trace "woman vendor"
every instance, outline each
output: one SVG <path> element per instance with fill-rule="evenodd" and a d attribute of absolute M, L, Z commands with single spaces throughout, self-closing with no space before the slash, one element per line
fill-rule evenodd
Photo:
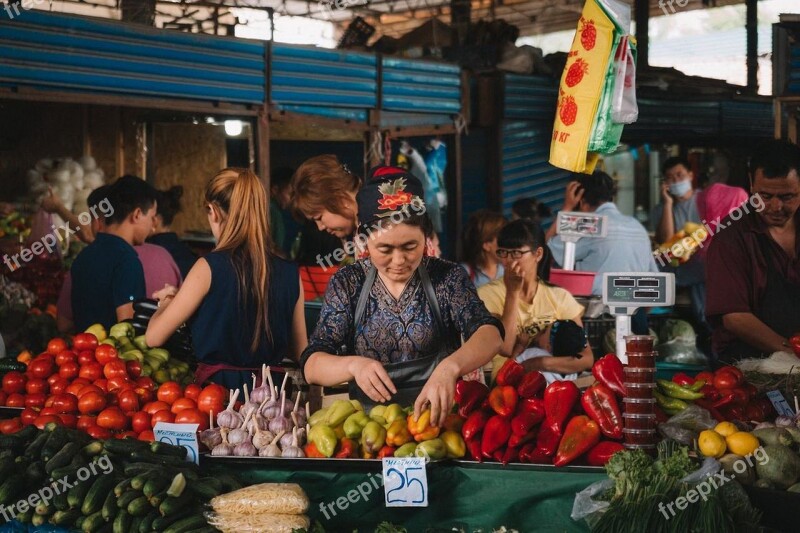
<path fill-rule="evenodd" d="M 413 402 L 416 416 L 429 404 L 432 423 L 441 425 L 452 407 L 456 379 L 486 364 L 499 349 L 502 338 L 502 324 L 488 313 L 463 269 L 455 263 L 425 256 L 426 240 L 433 230 L 425 211 L 422 185 L 416 178 L 398 167 L 376 167 L 357 195 L 360 240 L 365 241 L 369 256 L 339 270 L 330 282 L 318 324 L 300 360 L 308 383 L 329 386 L 350 381 L 351 395 L 369 404 L 392 401 L 407 405 Z"/>
<path fill-rule="evenodd" d="M 549 271 L 549 254 L 543 231 L 535 222 L 521 219 L 511 222 L 500 231 L 497 242 L 497 255 L 503 261 L 505 269 L 503 279 L 493 281 L 481 287 L 478 292 L 490 313 L 502 319 L 505 334 L 501 349 L 493 364 L 493 376 L 497 373 L 508 357 L 517 357 L 530 347 L 534 339 L 551 324 L 560 320 L 570 320 L 582 327 L 583 308 L 567 290 L 549 284 L 544 279 Z M 564 374 L 578 373 L 592 368 L 593 358 L 591 347 L 587 344 L 576 356 L 559 357 L 566 354 L 556 354 L 528 359 L 523 364 L 527 369 Z"/>

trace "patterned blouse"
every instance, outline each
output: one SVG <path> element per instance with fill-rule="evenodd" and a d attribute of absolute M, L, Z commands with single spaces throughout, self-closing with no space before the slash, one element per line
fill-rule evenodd
<path fill-rule="evenodd" d="M 441 342 L 447 340 L 450 346 L 460 346 L 462 337 L 466 342 L 482 325 L 494 325 L 503 334 L 502 322 L 490 315 L 464 270 L 459 265 L 440 259 L 425 257 L 423 261 L 430 277 L 447 331 L 443 335 L 436 331 L 435 321 L 418 274 L 414 274 L 398 301 L 391 295 L 378 276 L 373 284 L 363 317 L 354 332 L 353 323 L 357 302 L 371 264 L 368 258 L 341 269 L 332 277 L 325 296 L 325 300 L 317 325 L 301 358 L 301 368 L 315 351 L 343 355 L 356 354 L 378 360 L 385 364 L 401 362 L 434 355 L 441 349 Z"/>

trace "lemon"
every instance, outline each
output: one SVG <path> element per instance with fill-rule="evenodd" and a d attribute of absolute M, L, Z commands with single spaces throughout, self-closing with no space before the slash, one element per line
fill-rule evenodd
<path fill-rule="evenodd" d="M 726 443 L 728 448 L 732 453 L 743 456 L 751 454 L 759 447 L 759 440 L 753 435 L 751 433 L 739 431 L 726 437 Z"/>
<path fill-rule="evenodd" d="M 713 430 L 718 433 L 724 437 L 727 437 L 735 433 L 739 432 L 739 429 L 731 422 L 725 421 L 719 423 Z"/>
<path fill-rule="evenodd" d="M 705 430 L 700 433 L 698 441 L 698 445 L 701 452 L 704 456 L 718 458 L 722 457 L 726 451 L 726 443 L 725 438 L 714 430 Z"/>

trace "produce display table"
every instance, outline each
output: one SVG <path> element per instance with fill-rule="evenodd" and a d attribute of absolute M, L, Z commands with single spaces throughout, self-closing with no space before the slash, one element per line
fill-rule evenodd
<path fill-rule="evenodd" d="M 234 458 L 219 459 L 203 457 L 200 465 L 211 474 L 224 473 L 236 475 L 246 484 L 273 482 L 291 482 L 299 484 L 306 492 L 311 502 L 308 514 L 312 520 L 318 520 L 327 531 L 349 531 L 361 527 L 370 532 L 380 523 L 386 521 L 406 527 L 410 531 L 443 530 L 451 531 L 454 527 L 469 533 L 478 529 L 489 530 L 502 526 L 519 530 L 544 532 L 587 531 L 585 524 L 572 521 L 570 517 L 575 494 L 594 482 L 607 478 L 602 468 L 576 467 L 557 468 L 548 466 L 484 464 L 460 461 L 429 464 L 427 470 L 429 493 L 429 508 L 385 508 L 383 487 L 375 488 L 380 482 L 380 461 L 292 459 L 271 460 L 263 465 L 254 465 L 253 461 Z M 327 516 L 320 509 L 325 504 Z M 367 497 L 359 493 L 359 485 Z"/>

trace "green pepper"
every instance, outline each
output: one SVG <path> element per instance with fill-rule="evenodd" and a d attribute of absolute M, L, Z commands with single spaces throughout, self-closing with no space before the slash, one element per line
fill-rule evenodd
<path fill-rule="evenodd" d="M 666 396 L 662 394 L 657 390 L 654 390 L 654 396 L 658 404 L 663 410 L 669 414 L 674 414 L 687 408 L 688 404 L 684 401 L 679 399 Z"/>
<path fill-rule="evenodd" d="M 356 411 L 356 408 L 347 400 L 337 400 L 328 408 L 325 423 L 331 427 L 335 427 L 343 424 L 346 419 Z"/>
<path fill-rule="evenodd" d="M 658 385 L 664 392 L 669 397 L 682 400 L 696 400 L 704 397 L 704 394 L 699 392 L 695 392 L 688 388 L 685 388 L 668 380 L 658 379 L 657 381 Z"/>
<path fill-rule="evenodd" d="M 308 424 L 312 427 L 324 422 L 328 412 L 328 408 L 323 408 L 313 413 L 308 419 Z"/>
<path fill-rule="evenodd" d="M 318 451 L 325 456 L 329 458 L 333 456 L 338 440 L 334 430 L 328 426 L 324 425 L 318 425 L 311 428 L 308 437 L 309 442 L 314 443 Z"/>
<path fill-rule="evenodd" d="M 418 445 L 416 442 L 410 442 L 400 447 L 394 452 L 394 457 L 414 457 L 416 449 Z"/>
<path fill-rule="evenodd" d="M 419 443 L 415 451 L 415 455 L 419 457 L 428 457 L 432 460 L 444 459 L 447 453 L 447 448 L 443 440 L 439 438 L 436 438 L 428 440 Z"/>
<path fill-rule="evenodd" d="M 351 415 L 344 421 L 343 430 L 346 437 L 356 439 L 360 438 L 363 429 L 370 420 L 367 414 L 362 411 L 357 411 Z"/>
<path fill-rule="evenodd" d="M 405 420 L 406 414 L 401 405 L 394 403 L 389 405 L 388 405 L 383 416 L 385 418 L 387 425 L 389 425 L 396 420 L 401 419 Z"/>
<path fill-rule="evenodd" d="M 363 451 L 370 454 L 375 454 L 384 446 L 387 434 L 386 429 L 381 425 L 373 420 L 367 423 L 362 431 L 361 443 Z"/>
<path fill-rule="evenodd" d="M 698 392 L 705 386 L 706 382 L 707 381 L 700 379 L 702 380 L 697 380 L 691 385 L 687 387 L 694 392 Z"/>

